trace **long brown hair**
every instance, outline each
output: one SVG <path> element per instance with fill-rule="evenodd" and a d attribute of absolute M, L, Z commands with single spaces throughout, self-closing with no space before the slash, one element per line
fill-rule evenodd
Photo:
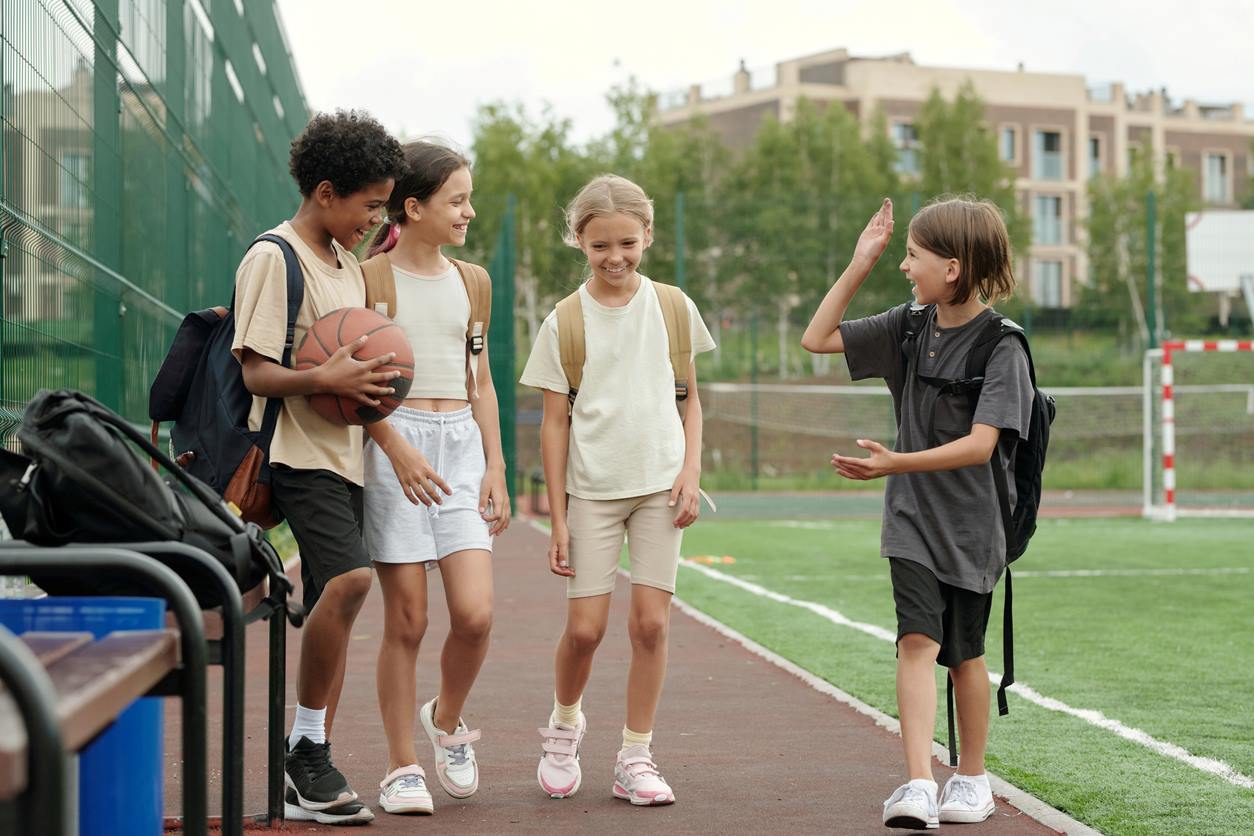
<path fill-rule="evenodd" d="M 433 142 L 422 140 L 408 143 L 403 146 L 404 164 L 402 172 L 397 178 L 387 204 L 387 220 L 378 230 L 368 250 L 369 257 L 393 248 L 399 235 L 399 227 L 408 221 L 404 205 L 409 198 L 424 202 L 433 196 L 447 181 L 452 174 L 464 167 L 469 167 L 470 163 L 466 157 L 449 147 Z"/>
<path fill-rule="evenodd" d="M 959 197 L 943 196 L 923 207 L 910 221 L 909 234 L 920 247 L 945 259 L 956 259 L 960 265 L 960 274 L 954 288 L 951 304 L 964 304 L 975 293 L 990 303 L 1013 294 L 1015 286 L 1009 237 L 1000 209 L 993 202 L 968 196 Z"/>

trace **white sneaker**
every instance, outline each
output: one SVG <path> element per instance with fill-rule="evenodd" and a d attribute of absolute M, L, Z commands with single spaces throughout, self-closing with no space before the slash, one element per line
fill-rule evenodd
<path fill-rule="evenodd" d="M 619 752 L 615 766 L 615 778 L 611 793 L 617 798 L 629 800 L 631 804 L 639 806 L 655 806 L 672 804 L 676 800 L 674 792 L 659 772 L 653 760 L 648 746 L 642 744 L 629 747 Z"/>
<path fill-rule="evenodd" d="M 915 830 L 939 828 L 940 823 L 936 795 L 936 783 L 918 778 L 899 787 L 884 803 L 883 822 L 885 826 Z"/>
<path fill-rule="evenodd" d="M 380 782 L 379 806 L 385 811 L 394 814 L 412 814 L 429 815 L 433 813 L 433 800 L 425 782 L 425 773 L 421 767 L 415 764 L 411 764 L 392 771 Z"/>
<path fill-rule="evenodd" d="M 454 732 L 450 734 L 435 727 L 433 717 L 436 700 L 432 699 L 421 707 L 419 715 L 420 721 L 433 747 L 437 777 L 444 790 L 454 798 L 467 798 L 477 791 L 479 779 L 475 753 L 471 744 L 480 739 L 481 734 L 479 730 L 470 731 L 460 719 Z"/>
<path fill-rule="evenodd" d="M 558 799 L 571 797 L 579 790 L 581 783 L 581 769 L 579 761 L 579 748 L 587 727 L 587 721 L 583 713 L 579 711 L 577 724 L 573 727 L 557 722 L 555 716 L 551 715 L 548 726 L 538 730 L 543 739 L 541 756 L 537 770 L 537 778 L 541 787 L 551 798 Z"/>
<path fill-rule="evenodd" d="M 972 823 L 985 821 L 994 811 L 995 804 L 989 783 L 986 775 L 970 776 L 954 773 L 947 782 L 941 794 L 939 806 L 939 821 L 949 823 Z"/>

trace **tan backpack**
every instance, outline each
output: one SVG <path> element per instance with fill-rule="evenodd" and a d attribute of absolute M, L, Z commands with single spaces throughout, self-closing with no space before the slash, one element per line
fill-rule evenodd
<path fill-rule="evenodd" d="M 674 379 L 676 403 L 682 418 L 685 413 L 688 390 L 688 372 L 692 361 L 691 322 L 684 292 L 675 286 L 653 282 L 668 337 L 670 362 Z M 561 362 L 569 387 L 568 400 L 572 410 L 581 383 L 586 355 L 583 313 L 580 292 L 576 290 L 556 304 L 557 324 Z"/>
<path fill-rule="evenodd" d="M 462 279 L 470 304 L 470 311 L 466 334 L 467 371 L 472 393 L 477 397 L 477 359 L 486 344 L 492 305 L 491 280 L 486 270 L 478 265 L 450 258 Z M 395 277 L 388 255 L 385 251 L 361 263 L 366 289 L 366 307 L 384 314 L 390 318 L 395 318 L 397 299 Z"/>

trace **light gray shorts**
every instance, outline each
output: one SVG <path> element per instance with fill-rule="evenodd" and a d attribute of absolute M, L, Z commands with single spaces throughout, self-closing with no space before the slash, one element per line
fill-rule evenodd
<path fill-rule="evenodd" d="M 478 501 L 486 467 L 480 431 L 469 406 L 456 412 L 436 413 L 401 407 L 386 419 L 405 441 L 422 453 L 453 491 L 440 505 L 415 505 L 404 495 L 389 459 L 372 440 L 367 440 L 364 450 L 364 535 L 367 552 L 376 563 L 427 563 L 431 569 L 437 560 L 466 549 L 493 550 L 489 527 L 478 511 Z"/>

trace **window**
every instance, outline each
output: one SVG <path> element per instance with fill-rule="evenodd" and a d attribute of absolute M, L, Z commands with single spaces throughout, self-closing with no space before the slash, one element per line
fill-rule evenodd
<path fill-rule="evenodd" d="M 897 148 L 898 154 L 896 169 L 899 174 L 914 175 L 918 174 L 920 170 L 918 150 L 919 146 L 917 132 L 913 124 L 904 122 L 896 122 L 891 125 L 891 135 L 894 146 Z"/>
<path fill-rule="evenodd" d="M 90 159 L 88 155 L 80 153 L 66 153 L 61 158 L 61 166 L 59 170 L 59 206 L 67 208 L 85 208 L 89 205 L 87 185 Z"/>
<path fill-rule="evenodd" d="M 1063 180 L 1062 135 L 1059 131 L 1037 130 L 1034 135 L 1033 160 L 1033 175 L 1036 179 L 1047 180 Z"/>
<path fill-rule="evenodd" d="M 1012 162 L 1018 159 L 1017 146 L 1017 130 L 1012 127 L 1002 127 L 999 139 L 999 155 L 1002 160 L 1008 162 Z"/>
<path fill-rule="evenodd" d="M 1048 261 L 1037 261 L 1033 262 L 1031 294 L 1034 302 L 1037 306 L 1044 308 L 1058 308 L 1062 306 L 1062 262 L 1054 260 Z"/>
<path fill-rule="evenodd" d="M 1231 201 L 1231 192 L 1229 178 L 1229 160 L 1227 154 L 1221 153 L 1207 152 L 1204 157 L 1203 182 L 1203 197 L 1206 202 L 1213 203 L 1227 203 Z"/>
<path fill-rule="evenodd" d="M 1102 172 L 1103 168 L 1102 161 L 1102 141 L 1100 136 L 1090 136 L 1088 146 L 1088 171 L 1090 177 L 1099 176 Z"/>
<path fill-rule="evenodd" d="M 1062 204 L 1062 198 L 1057 196 L 1035 196 L 1033 203 L 1034 244 L 1057 245 L 1063 243 Z"/>

